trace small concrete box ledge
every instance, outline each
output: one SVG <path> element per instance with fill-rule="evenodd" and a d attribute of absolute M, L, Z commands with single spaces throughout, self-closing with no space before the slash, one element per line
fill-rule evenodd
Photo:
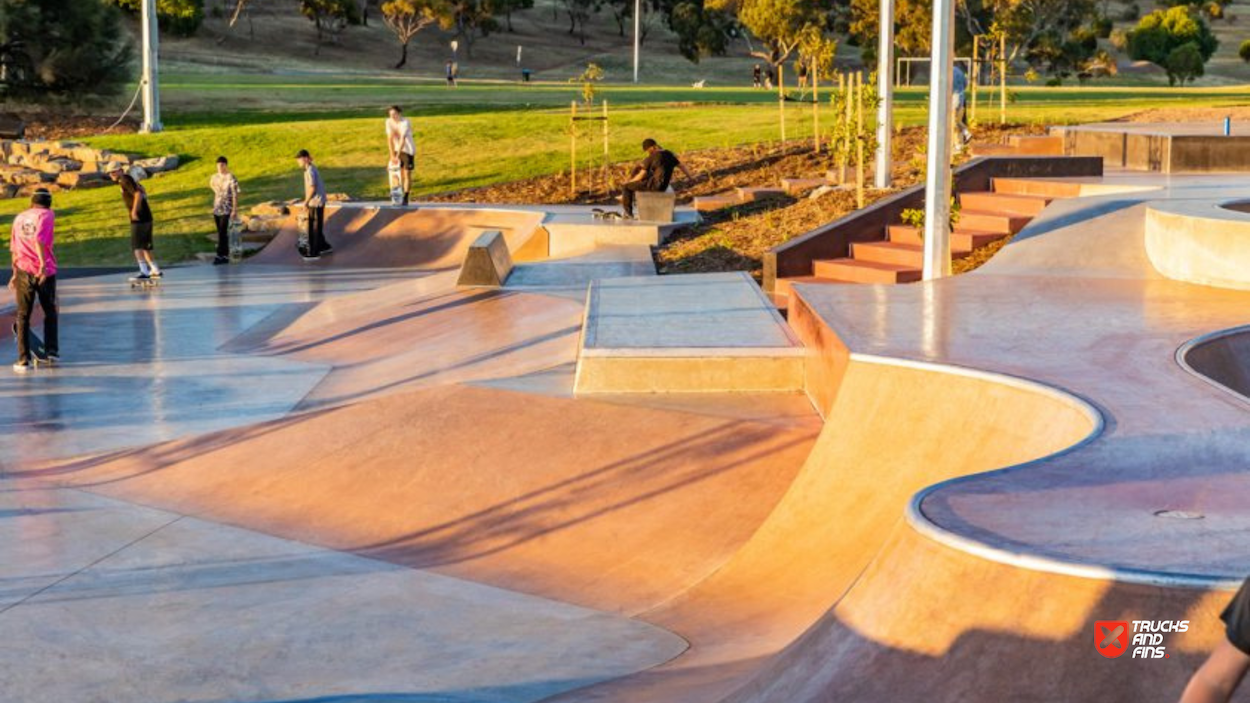
<path fill-rule="evenodd" d="M 675 221 L 676 195 L 670 192 L 638 192 L 637 197 L 637 211 L 638 219 L 642 221 L 667 224 Z"/>
<path fill-rule="evenodd" d="M 467 250 L 457 283 L 460 286 L 503 287 L 513 268 L 513 261 L 502 232 L 497 230 L 488 230 L 479 235 Z"/>
<path fill-rule="evenodd" d="M 727 273 L 597 279 L 590 284 L 575 379 L 575 393 L 630 393 L 799 391 L 803 389 L 805 356 L 804 347 L 748 273 Z"/>

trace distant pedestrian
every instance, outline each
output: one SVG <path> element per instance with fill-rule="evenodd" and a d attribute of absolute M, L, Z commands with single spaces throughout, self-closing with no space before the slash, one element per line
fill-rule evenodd
<path fill-rule="evenodd" d="M 216 162 L 216 171 L 210 179 L 209 185 L 213 193 L 213 214 L 218 240 L 213 265 L 229 264 L 230 250 L 229 233 L 231 225 L 238 220 L 237 208 L 238 204 L 239 184 L 237 178 L 229 170 L 227 157 L 219 156 Z"/>
<path fill-rule="evenodd" d="M 800 88 L 804 93 L 808 85 L 808 69 L 807 62 L 801 59 L 795 61 L 796 67 L 796 71 L 798 79 L 798 84 Z"/>
<path fill-rule="evenodd" d="M 775 68 L 770 65 L 766 72 L 765 83 L 765 87 L 770 90 L 776 85 L 776 73 Z"/>
<path fill-rule="evenodd" d="M 55 214 L 52 209 L 52 195 L 46 188 L 39 188 L 32 195 L 30 208 L 18 214 L 12 223 L 10 244 L 12 259 L 12 269 L 8 287 L 15 293 L 16 311 L 15 331 L 17 342 L 18 357 L 13 366 L 14 371 L 21 373 L 28 371 L 32 363 L 28 341 L 32 308 L 36 298 L 44 314 L 44 346 L 48 359 L 53 362 L 59 361 L 58 328 L 58 312 L 56 298 L 57 263 L 54 251 Z"/>
<path fill-rule="evenodd" d="M 757 89 L 762 88 L 763 81 L 762 76 L 762 68 L 758 63 L 753 66 L 752 76 L 753 88 Z"/>
<path fill-rule="evenodd" d="M 140 281 L 163 278 L 163 274 L 153 257 L 154 243 L 154 221 L 146 189 L 119 165 L 109 174 L 111 179 L 119 184 L 123 200 L 127 208 L 130 224 L 130 242 L 140 273 L 133 279 Z"/>
<path fill-rule="evenodd" d="M 693 180 L 692 175 L 671 151 L 661 148 L 655 140 L 649 138 L 642 141 L 642 148 L 648 155 L 641 164 L 636 167 L 629 181 L 623 185 L 621 199 L 624 216 L 632 219 L 634 215 L 634 200 L 637 192 L 664 192 L 669 188 L 674 170 L 679 168 L 688 180 Z"/>
<path fill-rule="evenodd" d="M 400 174 L 400 187 L 402 191 L 402 205 L 408 206 L 411 187 L 411 174 L 415 167 L 415 143 L 411 122 L 403 116 L 402 108 L 396 104 L 389 109 L 386 124 L 386 133 L 389 157 L 389 163 L 398 163 Z"/>
<path fill-rule="evenodd" d="M 456 62 L 448 59 L 445 63 L 445 71 L 446 83 L 448 87 L 456 87 L 458 74 L 458 66 Z"/>
<path fill-rule="evenodd" d="M 1226 703 L 1230 700 L 1250 668 L 1250 579 L 1247 579 L 1220 616 L 1225 626 L 1225 637 L 1207 659 L 1193 675 L 1181 696 L 1180 703 Z"/>
<path fill-rule="evenodd" d="M 308 151 L 301 149 L 296 156 L 298 162 L 303 171 L 304 179 L 304 191 L 303 202 L 307 218 L 306 230 L 307 234 L 307 249 L 299 253 L 307 260 L 315 260 L 326 254 L 333 254 L 333 248 L 325 238 L 324 233 L 325 206 L 327 201 L 326 188 L 312 157 Z"/>
<path fill-rule="evenodd" d="M 952 109 L 955 125 L 959 133 L 960 141 L 956 146 L 955 153 L 961 152 L 966 144 L 972 139 L 972 134 L 969 128 L 966 115 L 968 83 L 968 77 L 957 62 L 953 68 L 952 81 Z"/>

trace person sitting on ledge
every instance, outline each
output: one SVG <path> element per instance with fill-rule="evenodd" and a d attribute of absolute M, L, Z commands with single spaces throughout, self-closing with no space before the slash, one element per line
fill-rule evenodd
<path fill-rule="evenodd" d="M 654 139 L 649 138 L 642 141 L 642 148 L 648 154 L 641 164 L 636 167 L 629 181 L 623 185 L 621 199 L 624 217 L 631 219 L 635 217 L 634 210 L 635 193 L 640 192 L 665 192 L 669 187 L 674 169 L 680 168 L 687 181 L 693 181 L 693 176 L 672 152 L 661 148 Z"/>

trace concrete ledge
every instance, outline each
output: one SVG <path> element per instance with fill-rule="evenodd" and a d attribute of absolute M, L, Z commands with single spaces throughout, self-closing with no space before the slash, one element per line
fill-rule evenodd
<path fill-rule="evenodd" d="M 1053 127 L 1051 134 L 1063 139 L 1065 155 L 1100 156 L 1108 166 L 1165 173 L 1250 172 L 1250 136 L 1246 136 L 1245 124 L 1233 129 L 1233 137 L 1219 133 L 1217 123 L 1203 125 L 1169 124 L 1099 124 Z"/>
<path fill-rule="evenodd" d="M 675 219 L 676 195 L 670 192 L 640 192 L 636 194 L 637 210 L 640 220 L 664 224 L 672 223 Z"/>
<path fill-rule="evenodd" d="M 513 269 L 513 261 L 502 233 L 497 230 L 489 230 L 481 233 L 468 248 L 460 272 L 457 285 L 466 286 L 502 287 Z"/>
<path fill-rule="evenodd" d="M 1192 283 L 1239 290 L 1250 290 L 1250 215 L 1233 209 L 1241 203 L 1227 203 L 1215 200 L 1194 201 L 1161 201 L 1148 204 L 1145 225 L 1145 248 L 1150 261 L 1158 272 L 1171 279 Z"/>
<path fill-rule="evenodd" d="M 747 273 L 604 279 L 593 282 L 589 289 L 575 381 L 575 393 L 625 392 L 728 392 L 793 391 L 802 389 L 806 350 Z"/>
<path fill-rule="evenodd" d="M 674 221 L 666 223 L 637 220 L 596 220 L 590 214 L 578 215 L 554 215 L 543 223 L 548 239 L 548 255 L 553 258 L 581 255 L 602 247 L 626 245 L 645 245 L 653 247 L 661 245 L 671 233 L 680 228 L 697 224 L 700 218 L 697 212 L 683 209 L 676 212 Z"/>

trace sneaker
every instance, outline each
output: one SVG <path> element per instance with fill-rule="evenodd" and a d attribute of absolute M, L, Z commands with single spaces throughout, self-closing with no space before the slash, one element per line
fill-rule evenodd
<path fill-rule="evenodd" d="M 158 270 L 151 273 L 149 277 L 153 279 L 158 279 L 163 278 L 163 271 Z"/>
<path fill-rule="evenodd" d="M 59 353 L 48 353 L 47 355 L 46 362 L 52 364 L 56 364 L 60 363 L 60 358 Z"/>
<path fill-rule="evenodd" d="M 333 246 L 332 246 L 327 243 L 323 248 L 320 253 L 320 255 L 324 255 L 333 254 L 334 250 Z"/>
<path fill-rule="evenodd" d="M 314 262 L 320 260 L 321 257 L 319 255 L 315 256 L 309 255 L 302 255 L 303 261 L 308 262 Z"/>
<path fill-rule="evenodd" d="M 130 278 L 131 281 L 147 281 L 151 279 L 150 274 L 140 273 Z"/>
<path fill-rule="evenodd" d="M 21 373 L 25 373 L 31 370 L 32 366 L 30 361 L 26 359 L 18 359 L 12 366 L 14 372 Z"/>
<path fill-rule="evenodd" d="M 228 257 L 216 256 L 212 262 L 214 266 L 227 264 L 231 261 Z"/>

